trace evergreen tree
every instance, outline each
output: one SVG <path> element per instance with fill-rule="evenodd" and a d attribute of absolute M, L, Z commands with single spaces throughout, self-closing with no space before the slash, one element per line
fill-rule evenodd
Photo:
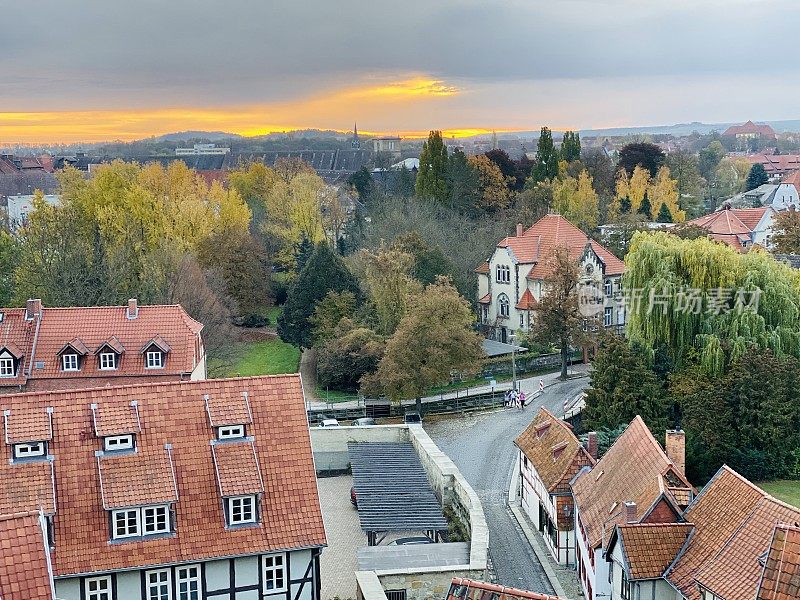
<path fill-rule="evenodd" d="M 581 148 L 580 137 L 577 132 L 567 131 L 564 135 L 560 150 L 560 159 L 569 162 L 579 160 L 581 155 Z"/>
<path fill-rule="evenodd" d="M 356 296 L 357 302 L 360 302 L 361 294 L 357 279 L 348 269 L 340 257 L 335 254 L 327 243 L 320 243 L 316 247 L 294 283 L 289 288 L 287 300 L 278 319 L 278 333 L 282 340 L 304 348 L 312 347 L 312 324 L 309 320 L 318 301 L 322 299 L 331 291 L 341 292 L 350 291 Z"/>
<path fill-rule="evenodd" d="M 424 143 L 420 156 L 420 165 L 416 183 L 416 196 L 423 198 L 429 198 L 441 202 L 447 202 L 447 174 L 448 154 L 442 138 L 441 131 L 430 131 L 428 140 Z"/>
<path fill-rule="evenodd" d="M 629 214 L 631 210 L 631 202 L 629 196 L 625 195 L 620 201 L 620 209 L 621 213 L 625 214 Z"/>
<path fill-rule="evenodd" d="M 662 223 L 673 223 L 673 218 L 670 210 L 666 203 L 662 203 L 657 216 L 657 222 Z"/>
<path fill-rule="evenodd" d="M 374 184 L 371 174 L 366 166 L 362 166 L 361 169 L 354 173 L 347 179 L 347 183 L 353 186 L 357 191 L 359 196 L 362 201 L 366 200 Z"/>
<path fill-rule="evenodd" d="M 746 190 L 749 191 L 769 182 L 769 178 L 763 165 L 759 163 L 755 163 L 751 168 L 748 174 L 746 182 Z"/>
<path fill-rule="evenodd" d="M 542 126 L 537 147 L 537 154 L 535 164 L 532 172 L 532 176 L 535 182 L 541 182 L 554 179 L 558 174 L 558 154 L 554 146 L 552 135 L 550 129 Z"/>
<path fill-rule="evenodd" d="M 647 221 L 651 220 L 652 216 L 652 210 L 648 194 L 649 193 L 645 192 L 641 203 L 638 212 L 644 216 Z"/>
<path fill-rule="evenodd" d="M 401 167 L 398 178 L 397 189 L 397 193 L 400 197 L 409 198 L 413 196 L 415 191 L 415 175 L 403 164 Z"/>
<path fill-rule="evenodd" d="M 456 149 L 448 158 L 446 179 L 447 183 L 447 203 L 450 208 L 464 212 L 474 211 L 480 198 L 480 186 L 479 173 L 469 163 L 465 154 L 460 150 Z"/>

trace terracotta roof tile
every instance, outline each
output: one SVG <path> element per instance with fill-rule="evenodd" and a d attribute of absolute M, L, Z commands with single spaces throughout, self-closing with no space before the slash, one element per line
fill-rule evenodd
<path fill-rule="evenodd" d="M 85 356 L 90 353 L 84 342 L 79 338 L 77 337 L 72 340 L 68 342 L 59 350 L 57 354 L 59 355 L 63 354 L 66 350 L 71 349 L 81 356 Z"/>
<path fill-rule="evenodd" d="M 40 410 L 22 409 L 4 413 L 6 443 L 12 444 L 32 442 L 48 441 L 52 439 L 52 428 L 51 415 L 47 408 Z"/>
<path fill-rule="evenodd" d="M 243 554 L 325 545 L 325 535 L 319 503 L 306 412 L 299 375 L 179 382 L 47 392 L 0 395 L 0 410 L 42 409 L 54 406 L 54 440 L 51 449 L 58 502 L 54 519 L 55 539 L 59 541 L 52 553 L 54 575 L 62 576 L 171 563 L 197 561 Z M 178 494 L 175 513 L 176 535 L 109 545 L 109 514 L 104 510 L 96 454 L 103 447 L 95 434 L 90 404 L 130 406 L 132 399 L 137 401 L 143 431 L 137 437 L 138 450 L 143 456 L 165 455 L 165 444 L 170 444 Z M 264 492 L 261 498 L 262 515 L 270 515 L 254 527 L 227 529 L 209 442 L 211 435 L 203 395 L 238 402 L 246 390 L 254 419 L 247 432 L 254 437 Z M 0 445 L 0 481 L 7 482 L 10 469 L 33 469 L 36 463 L 8 465 L 9 446 Z M 1 497 L 8 489 L 0 485 L 0 511 L 6 502 L 17 512 L 24 503 L 14 494 Z M 126 458 L 119 456 L 103 459 L 104 482 L 108 473 L 104 467 Z"/>
<path fill-rule="evenodd" d="M 33 321 L 28 321 L 24 318 L 25 314 L 25 309 L 14 309 L 0 308 L 0 312 L 3 316 L 0 322 L 0 350 L 7 349 L 17 358 L 30 358 L 26 355 L 32 343 L 34 332 Z M 4 377 L 0 379 L 0 385 L 20 385 L 26 383 L 26 369 L 27 361 L 23 360 L 18 369 L 15 377 L 11 378 Z"/>
<path fill-rule="evenodd" d="M 264 486 L 260 473 L 254 443 L 250 441 L 226 442 L 211 444 L 218 483 L 221 496 L 226 497 L 254 494 L 258 494 L 264 491 Z"/>
<path fill-rule="evenodd" d="M 488 599 L 495 600 L 559 600 L 559 597 L 536 592 L 532 592 L 485 582 L 454 577 L 452 581 L 446 600 L 484 600 Z"/>
<path fill-rule="evenodd" d="M 140 353 L 143 353 L 153 346 L 155 346 L 163 352 L 167 353 L 171 351 L 171 348 L 167 342 L 160 336 L 155 336 L 143 344 L 140 350 Z"/>
<path fill-rule="evenodd" d="M 539 412 L 525 431 L 514 442 L 527 458 L 550 493 L 569 492 L 569 481 L 581 467 L 594 465 L 594 461 L 574 434 L 570 426 L 556 417 L 545 408 L 541 408 Z M 555 448 L 560 448 L 560 453 L 555 458 Z"/>
<path fill-rule="evenodd" d="M 775 528 L 763 572 L 756 600 L 797 600 L 800 596 L 800 527 L 795 525 L 779 524 Z"/>
<path fill-rule="evenodd" d="M 616 533 L 618 539 L 622 544 L 623 551 L 628 567 L 629 578 L 635 580 L 660 578 L 676 557 L 684 545 L 693 528 L 693 523 L 671 523 L 661 524 L 641 523 L 618 525 Z"/>
<path fill-rule="evenodd" d="M 204 400 L 210 424 L 213 428 L 230 425 L 246 425 L 252 423 L 252 415 L 247 392 L 237 396 L 217 397 L 209 394 Z"/>
<path fill-rule="evenodd" d="M 665 487 L 664 474 L 676 468 L 651 433 L 641 417 L 637 416 L 590 472 L 583 472 L 572 483 L 574 499 L 591 546 L 596 548 L 607 544 L 613 527 L 624 520 L 624 503 L 630 501 L 637 504 L 637 521 L 645 517 L 650 509 L 664 494 Z M 684 478 L 680 477 L 686 489 L 692 488 Z"/>
<path fill-rule="evenodd" d="M 9 514 L 17 512 L 37 511 L 41 509 L 45 513 L 50 515 L 56 512 L 56 502 L 53 472 L 53 463 L 47 460 L 27 462 L 11 463 L 7 460 L 3 460 L 0 466 L 0 514 Z"/>
<path fill-rule="evenodd" d="M 54 596 L 49 570 L 49 560 L 47 544 L 42 524 L 38 513 L 30 512 L 3 516 L 0 516 L 0 598 L 11 600 L 52 600 Z"/>
<path fill-rule="evenodd" d="M 488 261 L 483 263 L 478 267 L 474 270 L 474 272 L 479 273 L 483 273 L 488 274 L 490 271 L 490 265 Z"/>
<path fill-rule="evenodd" d="M 793 171 L 784 177 L 781 182 L 782 183 L 793 185 L 800 192 L 800 171 Z"/>
<path fill-rule="evenodd" d="M 741 125 L 734 125 L 727 128 L 722 135 L 727 136 L 731 136 L 747 134 L 755 134 L 771 138 L 776 137 L 775 131 L 768 124 L 756 124 L 751 121 L 748 121 Z"/>
<path fill-rule="evenodd" d="M 149 449 L 143 451 L 139 450 L 121 455 L 108 454 L 98 458 L 99 480 L 103 504 L 106 509 L 113 509 L 175 502 L 178 498 L 171 457 L 168 450 Z"/>
<path fill-rule="evenodd" d="M 137 433 L 141 431 L 141 426 L 138 411 L 138 402 L 134 401 L 126 405 L 121 403 L 104 403 L 100 405 L 92 404 L 91 408 L 93 415 L 95 436 L 101 437 Z"/>
<path fill-rule="evenodd" d="M 794 154 L 788 154 L 774 155 L 761 153 L 744 157 L 753 164 L 759 163 L 763 165 L 768 175 L 788 173 L 800 169 L 800 155 Z"/>
<path fill-rule="evenodd" d="M 487 293 L 486 295 L 482 297 L 479 301 L 480 304 L 490 304 L 491 302 L 491 293 Z"/>
<path fill-rule="evenodd" d="M 533 296 L 530 290 L 526 288 L 519 301 L 516 305 L 516 308 L 520 310 L 528 310 L 535 309 L 538 304 L 536 300 Z"/>

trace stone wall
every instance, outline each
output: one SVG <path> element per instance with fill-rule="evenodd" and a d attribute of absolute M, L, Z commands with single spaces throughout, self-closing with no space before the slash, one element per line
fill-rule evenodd
<path fill-rule="evenodd" d="M 310 429 L 312 450 L 317 474 L 322 476 L 347 472 L 350 466 L 347 446 L 348 442 L 408 442 L 410 438 L 406 426 L 390 425 L 376 425 L 374 426 L 349 426 L 322 428 L 314 427 Z"/>

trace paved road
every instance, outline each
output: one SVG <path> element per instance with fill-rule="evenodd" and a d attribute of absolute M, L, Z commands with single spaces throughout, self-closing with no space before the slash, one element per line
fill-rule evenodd
<path fill-rule="evenodd" d="M 489 550 L 499 584 L 537 592 L 554 593 L 540 564 L 507 507 L 507 500 L 511 469 L 515 462 L 515 447 L 512 442 L 527 426 L 541 404 L 558 415 L 562 414 L 564 399 L 571 400 L 588 385 L 588 377 L 554 384 L 524 410 L 510 409 L 489 413 L 482 413 L 426 424 L 425 429 L 437 444 L 454 462 L 481 498 L 490 533 Z M 537 379 L 524 382 L 523 388 L 526 393 L 533 392 L 538 383 Z M 555 380 L 556 375 L 543 376 L 546 384 Z"/>

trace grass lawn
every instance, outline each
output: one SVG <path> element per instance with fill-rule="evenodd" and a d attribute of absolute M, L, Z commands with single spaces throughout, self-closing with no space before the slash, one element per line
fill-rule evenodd
<path fill-rule="evenodd" d="M 800 507 L 800 481 L 784 480 L 776 480 L 776 481 L 760 483 L 758 485 L 766 491 L 777 498 L 794 506 Z"/>
<path fill-rule="evenodd" d="M 299 369 L 300 355 L 299 349 L 278 339 L 253 342 L 242 342 L 237 345 L 234 363 L 223 376 L 251 376 L 292 373 L 297 373 Z"/>
<path fill-rule="evenodd" d="M 277 319 L 280 314 L 282 310 L 282 306 L 273 306 L 265 311 L 265 315 L 269 320 L 269 324 L 274 327 L 277 323 Z"/>

